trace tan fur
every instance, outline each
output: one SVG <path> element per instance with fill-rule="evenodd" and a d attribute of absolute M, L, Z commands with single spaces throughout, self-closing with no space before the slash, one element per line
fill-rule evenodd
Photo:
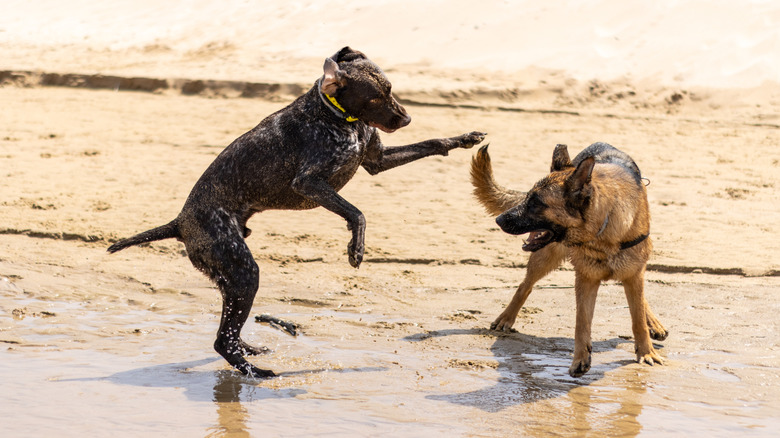
<path fill-rule="evenodd" d="M 591 361 L 591 326 L 597 293 L 601 281 L 613 279 L 623 283 L 631 315 L 638 363 L 662 364 L 663 360 L 655 350 L 650 339 L 663 340 L 669 334 L 651 311 L 644 296 L 644 271 L 653 245 L 649 238 L 630 248 L 621 249 L 621 244 L 648 233 L 650 220 L 646 191 L 643 185 L 638 184 L 623 168 L 614 164 L 595 164 L 585 187 L 590 195 L 588 207 L 575 213 L 571 208 L 572 195 L 567 188 L 574 176 L 575 170 L 568 158 L 568 152 L 564 157 L 569 164 L 560 170 L 554 170 L 539 182 L 524 196 L 502 188 L 495 183 L 487 150 L 483 147 L 472 160 L 471 175 L 475 195 L 491 214 L 515 214 L 519 217 L 529 217 L 529 210 L 523 208 L 523 199 L 534 195 L 546 205 L 542 212 L 536 212 L 536 218 L 566 228 L 565 238 L 558 242 L 552 242 L 530 254 L 526 275 L 508 306 L 491 325 L 492 329 L 509 331 L 535 283 L 561 264 L 566 259 L 570 260 L 575 270 L 576 322 L 574 359 L 568 373 L 576 377 L 588 371 Z M 553 170 L 557 166 L 554 155 Z"/>
<path fill-rule="evenodd" d="M 491 161 L 487 149 L 488 145 L 484 145 L 472 159 L 472 163 L 470 173 L 472 183 L 474 187 L 474 194 L 490 215 L 498 215 L 521 202 L 526 193 L 513 190 L 508 190 L 497 184 L 493 176 Z"/>

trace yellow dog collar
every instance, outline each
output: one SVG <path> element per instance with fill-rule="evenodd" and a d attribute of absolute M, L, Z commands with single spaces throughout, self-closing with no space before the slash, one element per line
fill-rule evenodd
<path fill-rule="evenodd" d="M 327 94 L 323 93 L 326 98 L 338 109 L 343 113 L 346 115 L 346 110 L 337 102 L 336 98 Z M 351 116 L 347 115 L 345 120 L 348 122 L 353 122 L 358 120 L 358 118 Z"/>
<path fill-rule="evenodd" d="M 319 79 L 317 83 L 318 90 L 321 98 L 331 110 L 336 114 L 344 117 L 347 122 L 354 122 L 358 120 L 358 118 L 347 114 L 346 110 L 339 104 L 335 97 L 329 95 L 323 92 L 322 93 L 321 84 L 322 79 Z M 336 112 L 333 108 L 334 107 L 339 110 L 341 113 Z M 332 105 L 327 105 L 328 101 Z"/>

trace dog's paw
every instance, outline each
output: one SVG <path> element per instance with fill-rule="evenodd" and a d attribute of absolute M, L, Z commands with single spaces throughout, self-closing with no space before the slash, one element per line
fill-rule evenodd
<path fill-rule="evenodd" d="M 575 348 L 573 360 L 569 370 L 570 377 L 579 377 L 585 374 L 591 368 L 592 352 L 592 345 L 589 343 L 578 348 L 575 341 Z"/>
<path fill-rule="evenodd" d="M 473 132 L 463 135 L 457 138 L 459 145 L 458 147 L 468 149 L 482 142 L 486 138 L 487 133 L 477 131 L 473 131 Z"/>
<path fill-rule="evenodd" d="M 659 324 L 658 326 L 649 326 L 649 334 L 652 339 L 658 341 L 663 341 L 669 336 L 669 331 Z"/>
<path fill-rule="evenodd" d="M 349 242 L 347 250 L 348 254 L 348 259 L 351 266 L 358 269 L 362 262 L 364 254 L 364 246 L 362 243 L 358 244 L 355 244 L 355 238 Z"/>
<path fill-rule="evenodd" d="M 644 353 L 644 354 L 637 352 L 637 362 L 641 364 L 646 364 L 652 366 L 656 364 L 660 365 L 664 365 L 664 361 L 653 348 L 648 353 Z"/>
<path fill-rule="evenodd" d="M 513 316 L 502 314 L 491 324 L 490 328 L 493 330 L 508 332 L 512 331 L 512 327 L 516 319 L 516 315 Z"/>
<path fill-rule="evenodd" d="M 267 378 L 276 377 L 276 375 L 273 371 L 261 369 L 247 362 L 235 366 L 235 368 L 248 377 L 259 379 L 263 379 Z"/>
<path fill-rule="evenodd" d="M 255 347 L 241 340 L 239 343 L 239 347 L 243 355 L 251 356 L 258 355 L 269 354 L 272 350 L 265 346 L 259 347 Z"/>
<path fill-rule="evenodd" d="M 580 377 L 589 371 L 591 364 L 591 356 L 589 353 L 586 358 L 583 358 L 578 360 L 574 360 L 571 365 L 568 372 L 571 377 Z"/>
<path fill-rule="evenodd" d="M 358 269 L 361 263 L 362 263 L 364 252 L 365 231 L 366 225 L 365 218 L 361 213 L 353 220 L 348 220 L 347 227 L 352 233 L 352 237 L 347 247 L 348 259 L 351 266 Z"/>

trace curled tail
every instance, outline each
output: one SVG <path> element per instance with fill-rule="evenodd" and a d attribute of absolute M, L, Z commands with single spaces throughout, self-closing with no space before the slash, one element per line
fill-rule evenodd
<path fill-rule="evenodd" d="M 475 187 L 473 192 L 478 201 L 484 206 L 488 213 L 496 216 L 517 205 L 523 200 L 526 194 L 523 192 L 507 189 L 497 184 L 493 176 L 491 161 L 487 149 L 489 145 L 485 145 L 479 149 L 477 153 L 472 159 L 470 174 L 472 185 Z"/>
<path fill-rule="evenodd" d="M 170 238 L 176 238 L 180 237 L 177 221 L 175 219 L 169 223 L 143 232 L 129 238 L 121 240 L 110 246 L 107 250 L 110 253 L 114 253 L 130 246 L 132 246 L 147 242 L 160 240 Z"/>

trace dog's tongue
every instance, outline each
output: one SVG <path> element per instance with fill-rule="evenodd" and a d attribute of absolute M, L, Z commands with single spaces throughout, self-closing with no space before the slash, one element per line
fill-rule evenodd
<path fill-rule="evenodd" d="M 530 232 L 526 243 L 530 245 L 535 244 L 549 240 L 552 236 L 548 230 L 537 230 Z"/>
<path fill-rule="evenodd" d="M 539 238 L 543 236 L 544 233 L 546 233 L 546 231 L 533 231 L 529 233 L 529 241 L 532 242 L 539 239 Z"/>

